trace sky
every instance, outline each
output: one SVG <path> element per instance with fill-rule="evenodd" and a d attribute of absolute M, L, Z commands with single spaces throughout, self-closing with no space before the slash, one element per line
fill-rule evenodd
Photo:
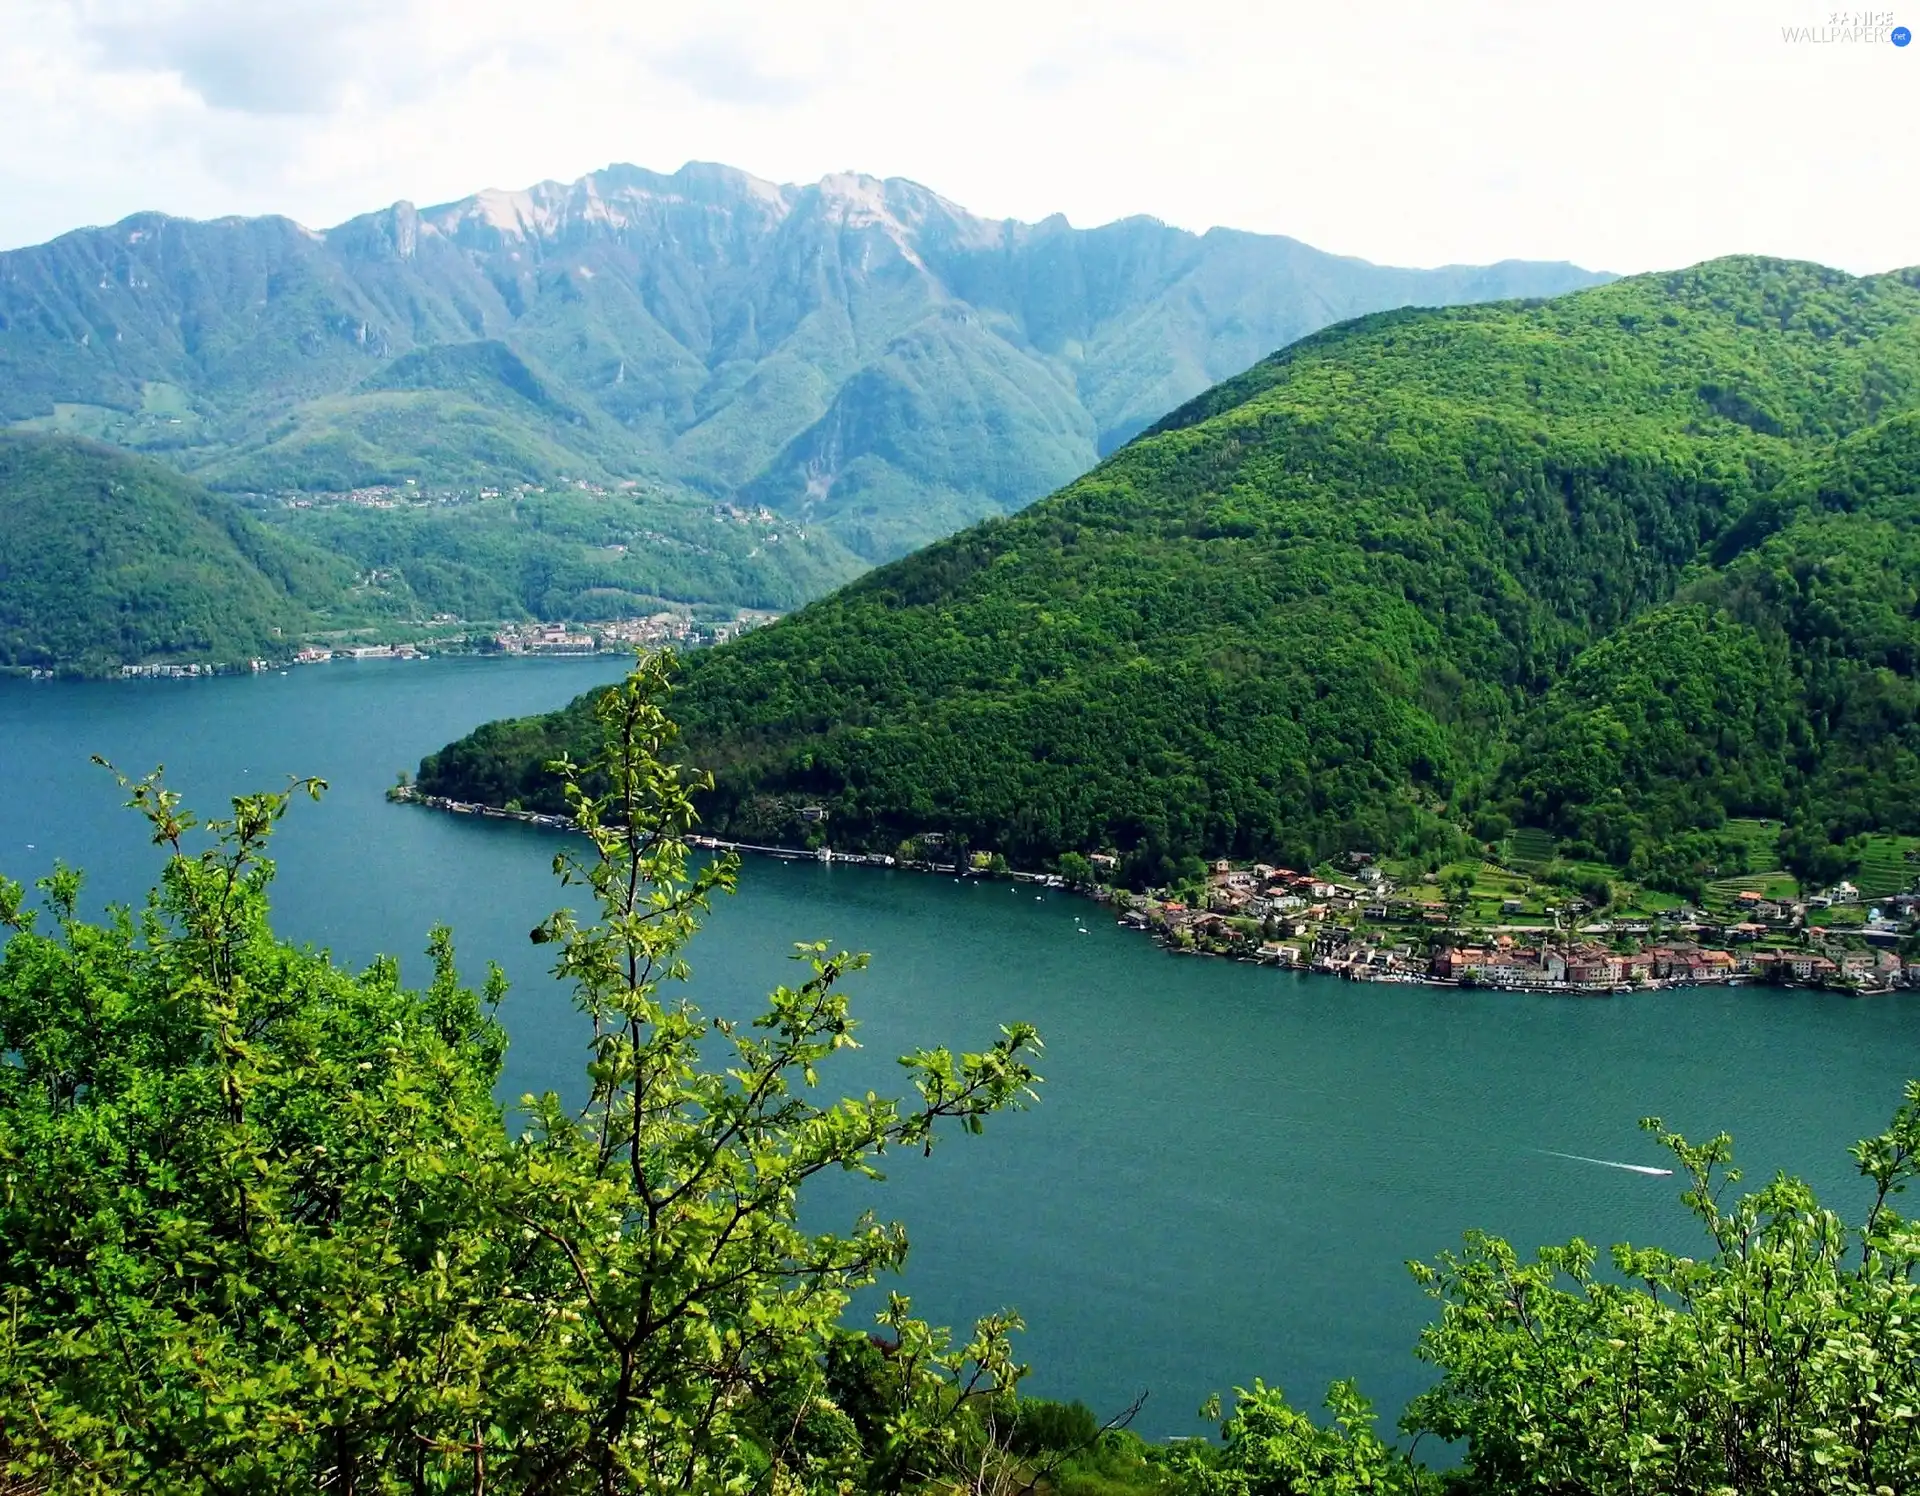
<path fill-rule="evenodd" d="M 192 217 L 278 212 L 319 228 L 403 198 L 421 205 L 582 174 L 618 160 L 669 172 L 689 160 L 720 161 L 775 180 L 807 182 L 841 169 L 913 178 L 983 216 L 1037 219 L 1059 211 L 1083 227 L 1141 212 L 1196 231 L 1217 225 L 1290 235 L 1333 251 L 1406 266 L 1553 258 L 1629 274 L 1741 251 L 1814 259 L 1858 273 L 1920 263 L 1920 44 L 1893 46 L 1887 22 L 1920 25 L 1920 0 L 1905 11 L 1840 11 L 1795 0 L 1311 4 L 1112 0 L 775 0 L 666 6 L 643 0 L 9 0 L 0 49 L 0 248 L 153 208 Z"/>

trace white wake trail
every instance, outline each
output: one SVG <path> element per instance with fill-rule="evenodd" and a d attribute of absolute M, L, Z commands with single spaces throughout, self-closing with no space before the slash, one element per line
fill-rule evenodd
<path fill-rule="evenodd" d="M 1632 1172 L 1646 1176 L 1663 1177 L 1672 1175 L 1673 1169 L 1611 1160 L 1550 1150 L 1536 1150 L 1549 1156 Z"/>

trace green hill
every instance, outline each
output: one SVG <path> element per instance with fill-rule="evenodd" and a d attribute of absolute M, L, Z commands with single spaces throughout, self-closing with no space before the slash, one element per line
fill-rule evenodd
<path fill-rule="evenodd" d="M 242 426 L 229 448 L 196 471 L 216 487 L 253 491 L 333 491 L 414 481 L 445 489 L 504 483 L 536 483 L 647 470 L 617 423 L 496 339 L 429 347 L 404 355 L 346 391 L 303 403 L 267 422 Z"/>
<path fill-rule="evenodd" d="M 694 758 L 719 772 L 709 823 L 763 835 L 791 831 L 801 804 L 826 805 L 834 844 L 882 844 L 936 829 L 1026 861 L 1107 845 L 1131 852 L 1142 877 L 1193 853 L 1267 854 L 1296 864 L 1341 847 L 1437 848 L 1515 821 L 1630 857 L 1671 858 L 1675 837 L 1735 813 L 1792 814 L 1800 861 L 1865 823 L 1903 830 L 1918 815 L 1908 771 L 1915 719 L 1911 422 L 1896 419 L 1920 403 L 1920 272 L 1857 279 L 1813 265 L 1740 258 L 1617 283 L 1550 302 L 1381 313 L 1313 335 L 1202 396 L 1048 500 L 884 567 L 772 629 L 690 663 L 677 709 Z M 423 781 L 447 792 L 555 804 L 536 764 L 583 728 L 579 707 L 544 721 L 487 728 L 423 764 Z"/>
<path fill-rule="evenodd" d="M 740 510 L 667 489 L 558 485 L 454 503 L 410 498 L 403 483 L 378 503 L 250 508 L 148 458 L 76 437 L 0 431 L 0 669 L 60 669 L 95 674 L 133 663 L 226 663 L 284 655 L 303 636 L 347 629 L 404 630 L 433 620 L 605 619 L 643 615 L 671 605 L 788 610 L 860 573 L 864 563 L 829 535 L 764 510 Z"/>
<path fill-rule="evenodd" d="M 0 432 L 0 667 L 100 669 L 133 662 L 234 662 L 284 651 L 287 640 L 312 623 L 313 607 L 331 602 L 352 578 L 344 564 L 256 524 L 227 499 L 153 461 L 79 439 Z"/>

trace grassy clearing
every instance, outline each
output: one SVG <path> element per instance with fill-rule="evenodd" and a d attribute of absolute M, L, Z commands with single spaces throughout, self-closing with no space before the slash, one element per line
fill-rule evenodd
<path fill-rule="evenodd" d="M 1800 896 L 1800 885 L 1794 877 L 1782 871 L 1757 873 L 1749 873 L 1713 881 L 1707 885 L 1707 902 L 1710 907 L 1730 905 L 1741 891 L 1755 891 L 1768 899 L 1794 899 Z"/>
<path fill-rule="evenodd" d="M 1779 823 L 1771 820 L 1729 819 L 1719 833 L 1745 843 L 1749 871 L 1770 872 L 1778 870 L 1781 865 L 1778 854 Z"/>

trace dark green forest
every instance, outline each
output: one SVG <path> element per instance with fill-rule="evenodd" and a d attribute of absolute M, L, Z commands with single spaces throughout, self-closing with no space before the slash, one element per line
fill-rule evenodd
<path fill-rule="evenodd" d="M 799 1221 L 806 1181 L 825 1171 L 889 1172 L 1043 1100 L 1041 1036 L 1012 1017 L 976 1051 L 918 1050 L 901 1057 L 901 1097 L 838 1095 L 834 1064 L 855 1038 L 864 956 L 803 943 L 794 975 L 740 1021 L 703 1014 L 683 988 L 701 920 L 738 871 L 688 845 L 705 776 L 682 766 L 663 656 L 597 698 L 598 749 L 561 775 L 581 840 L 555 860 L 568 904 L 531 931 L 578 1006 L 587 1101 L 575 1109 L 551 1093 L 500 1105 L 505 980 L 463 984 L 448 930 L 431 933 L 432 982 L 409 990 L 387 956 L 357 974 L 275 936 L 269 900 L 275 827 L 319 781 L 234 798 L 230 814 L 202 826 L 158 776 L 120 782 L 160 853 L 161 880 L 145 909 L 83 918 L 81 875 L 58 867 L 37 891 L 0 877 L 0 1486 L 12 1496 L 254 1496 L 311 1489 L 377 1496 L 603 1496 L 680 1491 L 709 1496 L 1692 1496 L 1878 1496 L 1920 1484 L 1920 1231 L 1895 1208 L 1920 1169 L 1920 1083 L 1909 1084 L 1887 1131 L 1856 1145 L 1859 1202 L 1843 1217 L 1786 1175 L 1740 1195 L 1727 1137 L 1692 1144 L 1651 1118 L 1641 1124 L 1672 1153 L 1697 1246 L 1689 1253 L 1568 1242 L 1527 1256 L 1482 1233 L 1412 1270 L 1436 1309 L 1415 1350 L 1435 1376 L 1389 1435 L 1352 1382 L 1334 1383 L 1317 1420 L 1257 1379 L 1211 1410 L 1220 1438 L 1153 1446 L 1127 1430 L 1128 1412 L 1024 1397 L 1018 1313 L 1002 1309 L 957 1332 L 925 1323 L 898 1292 L 875 1315 L 852 1306 L 907 1259 L 898 1223 Z"/>
<path fill-rule="evenodd" d="M 1846 866 L 1848 841 L 1869 827 L 1920 832 L 1919 552 L 1912 530 L 1920 505 L 1920 271 L 1859 279 L 1809 264 L 1735 257 L 1542 302 L 1381 313 L 1310 336 L 1187 405 L 1054 497 L 879 569 L 782 623 L 691 663 L 681 704 L 690 751 L 718 777 L 703 811 L 717 832 L 793 835 L 800 806 L 825 806 L 833 844 L 891 849 L 906 835 L 933 829 L 1029 865 L 1104 847 L 1129 854 L 1134 878 L 1159 880 L 1182 856 L 1236 854 L 1299 865 L 1341 849 L 1440 851 L 1525 824 L 1683 890 L 1714 862 L 1713 830 L 1731 816 L 1781 817 L 1788 861 L 1813 874 Z M 589 700 L 547 718 L 487 726 L 422 764 L 422 788 L 463 798 L 564 809 L 545 761 L 592 736 Z"/>
<path fill-rule="evenodd" d="M 246 516 L 235 505 L 156 463 L 86 441 L 0 432 L 0 667 L 105 669 L 122 662 L 155 659 L 243 661 L 252 656 L 281 654 L 351 585 L 352 569 L 338 558 L 274 533 Z"/>

